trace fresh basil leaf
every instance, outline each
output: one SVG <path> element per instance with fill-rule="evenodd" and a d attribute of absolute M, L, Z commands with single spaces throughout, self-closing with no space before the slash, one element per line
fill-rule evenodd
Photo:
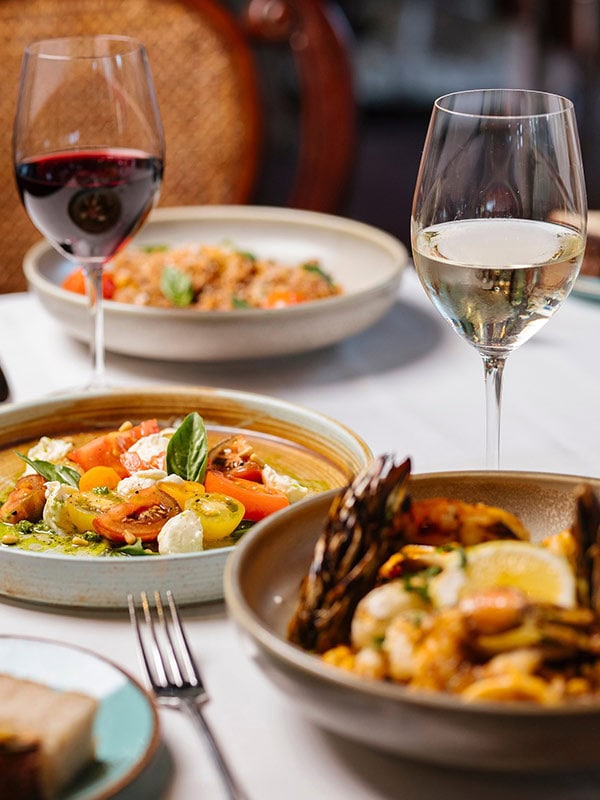
<path fill-rule="evenodd" d="M 176 306 L 181 307 L 185 307 L 191 304 L 194 298 L 194 295 L 191 278 L 183 272 L 172 265 L 166 265 L 163 270 L 160 277 L 160 290 L 166 298 Z"/>
<path fill-rule="evenodd" d="M 195 411 L 186 416 L 169 441 L 166 453 L 166 469 L 169 474 L 175 474 L 184 479 L 202 483 L 205 475 L 208 457 L 208 449 L 206 431 L 202 417 Z"/>
<path fill-rule="evenodd" d="M 232 304 L 233 308 L 243 309 L 247 309 L 251 308 L 249 303 L 243 299 L 234 296 L 232 299 Z"/>
<path fill-rule="evenodd" d="M 78 488 L 79 484 L 80 474 L 76 470 L 64 465 L 57 465 L 44 460 L 31 459 L 19 452 L 15 451 L 18 456 L 35 470 L 39 474 L 48 481 L 57 481 Z"/>
<path fill-rule="evenodd" d="M 230 538 L 234 541 L 238 541 L 253 527 L 255 523 L 253 521 L 243 520 L 235 529 L 230 535 Z"/>
<path fill-rule="evenodd" d="M 302 267 L 305 271 L 314 273 L 318 275 L 330 286 L 334 286 L 335 283 L 331 276 L 322 269 L 317 262 L 307 262 L 302 265 Z"/>

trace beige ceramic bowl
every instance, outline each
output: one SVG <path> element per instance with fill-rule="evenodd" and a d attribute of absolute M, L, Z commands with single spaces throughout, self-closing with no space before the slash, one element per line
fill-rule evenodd
<path fill-rule="evenodd" d="M 214 362 L 287 355 L 325 347 L 367 329 L 387 313 L 396 301 L 402 273 L 408 261 L 408 251 L 396 238 L 372 226 L 332 215 L 296 209 L 244 206 L 189 206 L 156 209 L 134 241 L 138 244 L 178 246 L 193 243 L 222 246 L 225 241 L 262 258 L 271 258 L 290 266 L 314 259 L 342 285 L 344 292 L 339 296 L 277 309 L 236 309 L 229 311 L 206 311 L 138 306 L 110 301 L 105 302 L 105 342 L 108 350 L 138 357 L 183 361 Z M 24 259 L 24 271 L 30 285 L 46 309 L 68 333 L 83 341 L 89 338 L 88 312 L 85 297 L 62 289 L 60 284 L 73 267 L 45 241 L 30 248 Z"/>
<path fill-rule="evenodd" d="M 275 684 L 287 694 L 298 710 L 323 727 L 370 746 L 415 759 L 459 767 L 502 770 L 552 770 L 576 768 L 600 764 L 600 701 L 585 707 L 562 707 L 551 709 L 512 704 L 486 704 L 468 705 L 449 695 L 410 692 L 395 684 L 362 680 L 340 669 L 327 666 L 316 657 L 286 642 L 285 630 L 295 606 L 299 584 L 311 560 L 314 546 L 335 491 L 319 496 L 258 525 L 234 552 L 225 569 L 225 596 L 228 608 L 248 647 L 249 654 Z M 571 523 L 574 510 L 574 491 L 582 478 L 547 474 L 464 472 L 412 476 L 411 483 L 413 497 L 448 496 L 498 505 L 519 514 L 536 538 L 559 530 Z M 600 491 L 600 479 L 590 480 L 596 491 Z"/>
<path fill-rule="evenodd" d="M 117 427 L 125 420 L 137 421 L 155 417 L 166 424 L 192 411 L 199 412 L 207 425 L 256 431 L 300 446 L 303 468 L 318 479 L 319 485 L 343 486 L 368 462 L 371 452 L 361 439 L 338 422 L 305 408 L 262 395 L 223 389 L 156 386 L 49 398 L 34 402 L 7 406 L 0 410 L 0 473 L 9 471 L 9 463 L 21 464 L 12 451 L 43 435 L 56 437 L 92 429 Z M 61 555 L 51 551 L 34 553 L 0 545 L 0 594 L 30 601 L 78 607 L 123 607 L 127 605 L 127 593 L 172 589 L 179 603 L 186 604 L 220 599 L 223 595 L 222 582 L 224 564 L 233 546 L 191 554 L 134 558 L 101 558 Z"/>

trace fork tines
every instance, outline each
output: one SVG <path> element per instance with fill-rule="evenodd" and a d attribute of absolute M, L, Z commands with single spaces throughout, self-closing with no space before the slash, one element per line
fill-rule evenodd
<path fill-rule="evenodd" d="M 154 602 L 154 611 L 148 595 L 145 591 L 140 594 L 141 610 L 136 605 L 132 594 L 127 595 L 131 621 L 136 631 L 140 654 L 153 689 L 158 693 L 169 689 L 202 688 L 202 681 L 188 642 L 172 592 L 166 591 L 166 607 L 159 592 L 155 591 L 152 595 Z"/>

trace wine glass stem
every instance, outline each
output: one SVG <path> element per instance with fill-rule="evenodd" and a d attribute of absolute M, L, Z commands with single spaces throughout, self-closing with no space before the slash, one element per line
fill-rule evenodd
<path fill-rule="evenodd" d="M 102 265 L 93 264 L 84 266 L 86 277 L 86 284 L 90 322 L 90 354 L 92 365 L 92 376 L 88 385 L 88 389 L 100 389 L 106 387 L 104 351 L 104 329 Z"/>
<path fill-rule="evenodd" d="M 502 380 L 505 362 L 505 358 L 496 356 L 483 356 L 486 403 L 486 465 L 488 469 L 498 469 L 500 465 L 500 444 L 501 410 Z"/>

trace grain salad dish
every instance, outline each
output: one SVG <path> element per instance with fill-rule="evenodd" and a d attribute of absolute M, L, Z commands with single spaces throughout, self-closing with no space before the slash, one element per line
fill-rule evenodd
<path fill-rule="evenodd" d="M 311 260 L 295 265 L 287 265 L 275 260 L 261 258 L 254 254 L 228 245 L 216 246 L 188 244 L 175 248 L 159 245 L 127 248 L 112 259 L 107 269 L 104 284 L 104 296 L 115 301 L 134 305 L 170 308 L 183 308 L 206 311 L 226 311 L 234 309 L 263 309 L 278 308 L 335 296 L 343 293 L 340 285 L 322 269 L 317 260 Z M 67 277 L 62 288 L 84 292 L 83 274 L 77 269 Z"/>

